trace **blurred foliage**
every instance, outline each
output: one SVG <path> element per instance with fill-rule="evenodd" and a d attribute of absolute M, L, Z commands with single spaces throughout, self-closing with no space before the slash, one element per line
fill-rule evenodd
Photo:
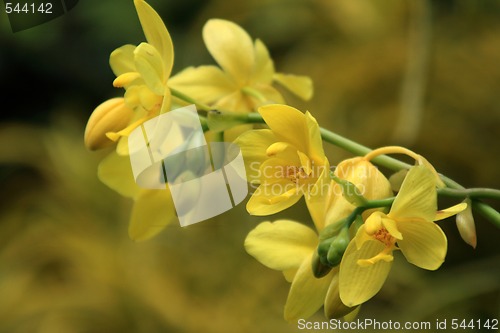
<path fill-rule="evenodd" d="M 108 65 L 109 52 L 126 43 L 137 43 L 144 39 L 131 1 L 108 2 L 85 0 L 65 16 L 38 27 L 15 34 L 11 33 L 5 13 L 0 13 L 0 89 L 3 102 L 0 127 L 0 262 L 0 332 L 293 332 L 299 329 L 281 318 L 289 286 L 278 272 L 268 270 L 244 253 L 243 241 L 247 232 L 263 218 L 248 218 L 243 205 L 210 221 L 184 228 L 172 226 L 151 242 L 133 243 L 127 236 L 129 203 L 100 184 L 96 177 L 96 165 L 102 154 L 86 152 L 83 146 L 83 126 L 96 104 L 119 93 L 110 85 L 114 77 Z M 174 73 L 186 66 L 213 62 L 202 44 L 201 28 L 209 17 L 232 19 L 268 45 L 279 71 L 310 75 L 315 83 L 315 98 L 307 104 L 289 96 L 289 104 L 311 111 L 323 126 L 372 147 L 401 143 L 394 135 L 401 111 L 402 88 L 412 47 L 426 47 L 429 53 L 421 81 L 424 87 L 416 138 L 408 147 L 427 157 L 439 171 L 468 186 L 500 187 L 498 172 L 500 165 L 498 131 L 500 124 L 500 1 L 449 0 L 427 2 L 431 18 L 426 24 L 431 33 L 426 45 L 412 44 L 411 21 L 420 19 L 414 0 L 400 1 L 325 0 L 177 1 L 151 1 L 172 33 L 176 54 Z M 421 271 L 399 260 L 382 292 L 362 308 L 360 317 L 387 320 L 433 321 L 446 318 L 473 319 L 500 317 L 500 251 L 496 245 L 500 231 L 477 215 L 478 248 L 474 251 L 461 241 L 452 219 L 441 223 L 449 239 L 449 253 L 445 265 L 436 272 Z M 299 205 L 272 219 L 287 217 L 307 221 L 306 210 Z M 348 154 L 328 146 L 333 165 Z M 321 312 L 310 320 L 323 320 Z"/>

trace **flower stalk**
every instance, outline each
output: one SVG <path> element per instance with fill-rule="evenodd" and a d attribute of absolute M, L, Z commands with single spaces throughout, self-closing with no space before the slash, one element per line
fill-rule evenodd
<path fill-rule="evenodd" d="M 477 199 L 490 198 L 500 200 L 500 190 L 483 188 L 477 189 L 467 189 L 453 180 L 441 174 L 438 175 L 447 187 L 438 190 L 439 195 L 462 198 L 470 197 L 472 200 L 473 209 L 479 213 L 495 225 L 500 228 L 500 213 L 489 205 Z M 365 146 L 322 127 L 320 127 L 320 131 L 322 139 L 355 155 L 362 156 L 366 155 L 372 152 L 373 150 Z M 386 155 L 380 155 L 373 158 L 371 162 L 394 171 L 411 168 L 411 165 Z M 236 115 L 240 124 L 266 124 L 261 115 L 257 113 L 240 113 Z M 217 117 L 219 122 L 223 122 L 226 117 L 233 122 L 235 116 L 233 112 L 217 111 Z M 177 97 L 182 99 L 181 95 Z"/>

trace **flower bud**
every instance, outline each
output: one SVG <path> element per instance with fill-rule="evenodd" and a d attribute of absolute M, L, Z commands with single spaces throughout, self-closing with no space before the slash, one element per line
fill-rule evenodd
<path fill-rule="evenodd" d="M 333 267 L 338 266 L 342 259 L 344 253 L 348 245 L 350 240 L 348 228 L 344 228 L 336 237 L 334 237 L 327 254 L 327 259 L 329 264 Z"/>
<path fill-rule="evenodd" d="M 369 200 L 376 200 L 386 198 L 392 196 L 391 185 L 387 179 L 373 164 L 361 157 L 343 160 L 336 168 L 334 173 L 336 177 L 343 179 L 356 186 L 358 194 Z M 326 226 L 347 217 L 356 207 L 344 198 L 342 186 L 338 184 L 334 184 L 333 191 L 334 198 L 326 216 Z M 369 216 L 373 210 L 368 210 L 363 213 L 363 217 Z"/>
<path fill-rule="evenodd" d="M 456 224 L 462 239 L 468 244 L 475 248 L 477 244 L 477 239 L 474 219 L 472 213 L 472 207 L 470 199 L 464 200 L 467 204 L 467 208 L 456 215 Z"/>
<path fill-rule="evenodd" d="M 329 265 L 325 264 L 321 261 L 320 257 L 317 252 L 316 250 L 313 255 L 312 264 L 313 275 L 317 278 L 321 278 L 325 276 L 331 271 L 332 267 Z"/>
<path fill-rule="evenodd" d="M 108 100 L 101 104 L 94 110 L 89 119 L 85 130 L 84 141 L 86 147 L 91 150 L 101 149 L 112 145 L 114 142 L 107 137 L 105 133 L 119 131 L 127 126 L 133 115 L 133 110 L 126 106 L 123 98 L 114 98 Z"/>
<path fill-rule="evenodd" d="M 319 262 L 325 266 L 334 267 L 339 265 L 341 261 L 343 255 L 348 245 L 350 240 L 349 233 L 349 228 L 345 225 L 337 234 L 329 238 L 320 241 L 317 250 L 317 254 L 319 258 Z"/>

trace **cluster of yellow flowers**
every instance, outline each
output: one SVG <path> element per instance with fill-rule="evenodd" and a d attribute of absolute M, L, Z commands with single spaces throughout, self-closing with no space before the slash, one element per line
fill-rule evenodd
<path fill-rule="evenodd" d="M 352 317 L 362 304 L 378 293 L 385 281 L 394 259 L 393 252 L 400 250 L 408 262 L 425 269 L 435 270 L 443 263 L 447 250 L 447 238 L 435 221 L 471 210 L 465 202 L 444 210 L 437 210 L 437 190 L 444 185 L 432 165 L 421 156 L 401 147 L 384 147 L 366 155 L 341 161 L 333 171 L 322 145 L 322 135 L 319 125 L 313 116 L 286 105 L 283 97 L 273 84 L 278 83 L 291 92 L 306 100 L 312 97 L 312 81 L 306 77 L 277 73 L 266 46 L 258 39 L 253 41 L 243 29 L 234 23 L 219 19 L 209 20 L 203 29 L 203 38 L 209 52 L 220 66 L 190 67 L 171 77 L 174 52 L 169 33 L 157 13 L 144 0 L 134 0 L 147 41 L 138 46 L 126 45 L 111 53 L 110 64 L 117 77 L 113 84 L 125 89 L 124 97 L 111 99 L 98 106 L 90 117 L 85 134 L 85 143 L 89 149 L 99 149 L 118 143 L 115 150 L 101 163 L 98 173 L 103 182 L 123 195 L 135 199 L 129 230 L 131 238 L 141 240 L 154 236 L 176 217 L 169 190 L 148 190 L 139 188 L 134 181 L 129 160 L 126 137 L 136 128 L 149 119 L 192 101 L 211 109 L 241 113 L 258 112 L 267 125 L 268 129 L 255 129 L 248 125 L 233 133 L 239 135 L 235 140 L 243 154 L 248 180 L 254 189 L 246 208 L 251 215 L 268 216 L 287 209 L 304 197 L 315 229 L 295 221 L 283 220 L 261 223 L 249 233 L 245 241 L 246 251 L 267 267 L 281 271 L 291 286 L 285 308 L 285 319 L 292 320 L 309 317 L 323 306 L 327 318 Z M 406 154 L 417 162 L 405 174 L 402 182 L 390 182 L 371 161 L 382 154 Z M 467 238 L 475 237 L 474 231 L 470 231 Z"/>
<path fill-rule="evenodd" d="M 309 181 L 314 183 L 316 187 L 309 187 L 304 191 L 296 192 L 284 191 L 267 196 L 256 191 L 248 203 L 249 212 L 269 214 L 285 208 L 296 202 L 300 196 L 304 194 L 316 231 L 295 221 L 284 220 L 260 223 L 246 238 L 245 247 L 248 252 L 263 264 L 273 269 L 280 270 L 292 284 L 285 308 L 285 319 L 292 320 L 309 317 L 323 305 L 327 318 L 343 317 L 355 312 L 359 305 L 373 297 L 381 288 L 390 270 L 394 251 L 400 250 L 408 261 L 424 269 L 436 270 L 444 261 L 447 250 L 447 238 L 435 221 L 457 214 L 466 209 L 467 204 L 462 203 L 441 211 L 437 210 L 437 189 L 440 182 L 434 169 L 424 158 L 400 147 L 388 147 L 376 150 L 364 157 L 350 158 L 339 163 L 331 179 L 326 171 L 317 176 L 308 167 L 308 161 L 323 161 L 324 167 L 329 164 L 322 154 L 321 140 L 313 140 L 319 129 L 313 118 L 308 118 L 297 111 L 291 113 L 288 107 L 275 107 L 273 118 L 293 118 L 293 114 L 302 115 L 303 120 L 296 122 L 293 130 L 274 127 L 270 120 L 270 133 L 255 131 L 243 134 L 238 140 L 244 151 L 253 157 L 245 161 L 250 163 L 261 158 L 260 171 L 271 165 L 300 170 L 301 176 L 286 173 L 279 179 L 268 177 L 263 170 L 259 186 L 271 186 L 275 184 L 291 185 Z M 384 152 L 406 153 L 417 158 L 417 165 L 411 168 L 406 175 L 395 198 L 389 181 L 369 160 Z M 393 205 L 388 213 L 384 207 L 374 209 L 367 203 L 390 198 Z M 312 142 L 317 147 L 307 146 L 304 158 L 297 142 Z M 317 188 L 321 181 L 330 183 L 323 192 Z M 277 144 L 283 148 L 278 155 L 273 148 Z M 293 140 L 285 135 L 290 132 L 294 133 Z M 262 112 L 264 119 L 268 121 L 268 114 Z M 263 107 L 260 112 L 269 108 Z"/>

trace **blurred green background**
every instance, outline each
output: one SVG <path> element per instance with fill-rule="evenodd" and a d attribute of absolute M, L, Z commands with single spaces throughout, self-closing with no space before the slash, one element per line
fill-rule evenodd
<path fill-rule="evenodd" d="M 126 43 L 137 44 L 144 39 L 132 1 L 82 0 L 71 12 L 44 25 L 13 34 L 3 8 L 0 14 L 0 189 L 0 332 L 299 332 L 296 324 L 283 321 L 283 309 L 289 286 L 280 273 L 267 269 L 244 252 L 243 238 L 262 218 L 248 218 L 243 205 L 214 219 L 185 228 L 173 224 L 153 240 L 139 244 L 128 239 L 127 231 L 130 203 L 102 185 L 95 176 L 98 162 L 107 152 L 90 153 L 83 146 L 83 132 L 86 121 L 96 104 L 123 93 L 111 86 L 114 78 L 108 64 L 109 52 Z M 315 98 L 307 103 L 287 95 L 289 104 L 312 112 L 321 125 L 371 147 L 401 143 L 427 157 L 440 171 L 468 187 L 499 187 L 500 151 L 500 2 L 495 0 L 387 1 L 345 0 L 153 1 L 149 3 L 161 14 L 172 36 L 176 53 L 174 73 L 189 65 L 213 63 L 201 40 L 201 28 L 208 18 L 217 17 L 235 21 L 268 45 L 278 71 L 312 76 L 315 86 Z M 449 254 L 442 268 L 434 273 L 417 269 L 399 257 L 383 290 L 362 308 L 360 318 L 399 321 L 423 321 L 500 318 L 500 230 L 476 214 L 478 245 L 476 251 L 461 241 L 452 218 L 440 223 L 449 238 Z M 292 218 L 307 222 L 308 216 L 302 204 L 271 218 Z M 332 165 L 351 155 L 328 145 L 327 151 Z M 325 320 L 321 312 L 310 320 Z"/>

